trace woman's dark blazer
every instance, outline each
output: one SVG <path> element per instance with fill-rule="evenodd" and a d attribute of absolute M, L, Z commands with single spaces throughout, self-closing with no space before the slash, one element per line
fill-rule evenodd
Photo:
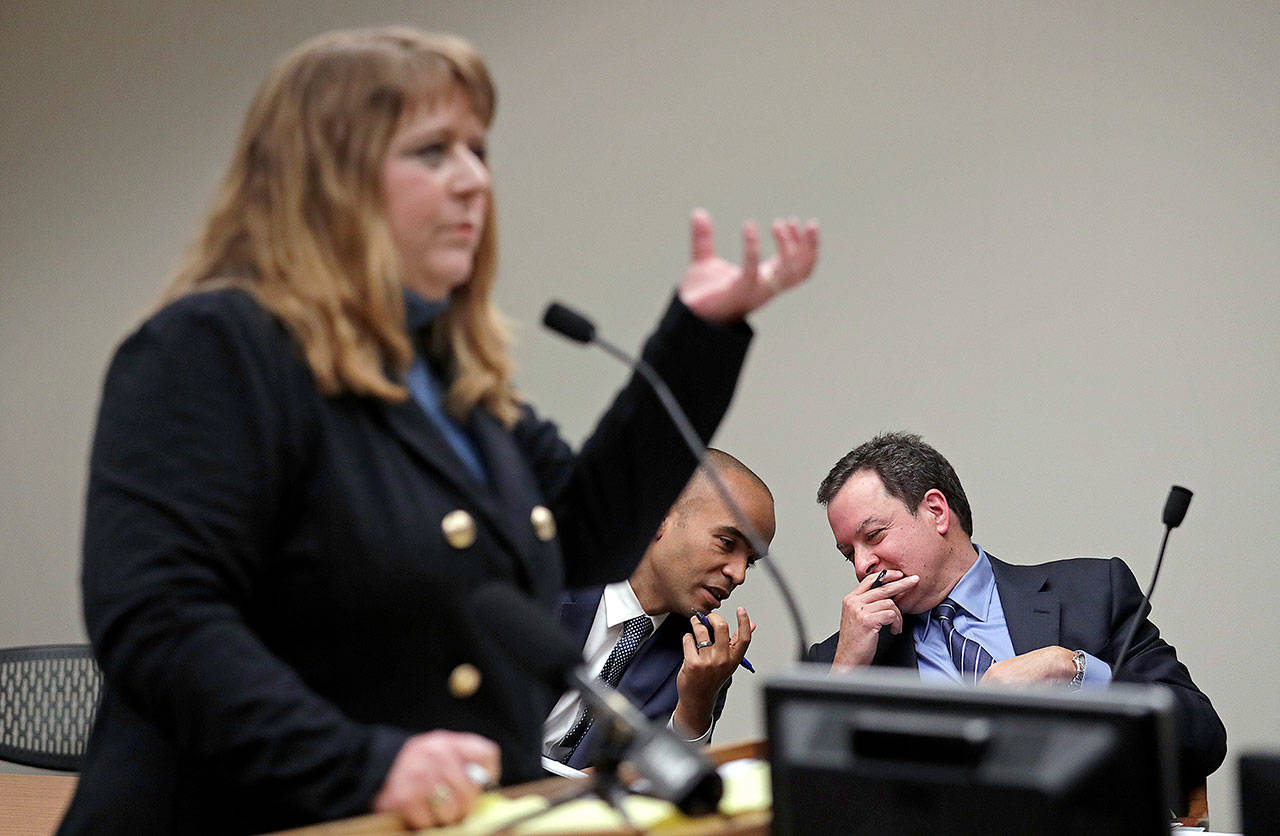
<path fill-rule="evenodd" d="M 488 579 L 508 579 L 552 611 L 565 584 L 581 586 L 625 579 L 696 465 L 645 384 L 632 378 L 577 455 L 529 408 L 510 431 L 481 409 L 469 423 L 491 484 L 479 483 L 413 400 L 394 405 L 364 397 L 322 397 L 294 339 L 246 293 L 226 289 L 188 295 L 155 315 L 121 345 L 108 371 L 90 465 L 82 579 L 87 627 L 106 680 L 105 694 L 63 833 L 258 832 L 366 812 L 401 744 L 412 734 L 436 728 L 476 731 L 502 745 L 505 782 L 535 778 L 542 724 L 555 696 L 523 675 L 488 640 L 466 629 L 462 610 L 469 591 Z M 751 333 L 745 324 L 725 328 L 704 323 L 675 300 L 645 347 L 645 357 L 669 383 L 704 439 L 709 437 L 727 408 Z M 468 665 L 480 672 L 479 688 L 468 695 Z"/>

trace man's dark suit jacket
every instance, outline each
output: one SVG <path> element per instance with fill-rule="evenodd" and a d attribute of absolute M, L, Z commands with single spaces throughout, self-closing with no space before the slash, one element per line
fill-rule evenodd
<path fill-rule="evenodd" d="M 988 554 L 1015 654 L 1021 654 L 1047 646 L 1061 646 L 1071 650 L 1083 650 L 1112 665 L 1134 619 L 1139 616 L 1143 598 L 1135 577 L 1121 559 L 1077 558 L 1030 566 L 1009 564 Z M 1179 744 L 1180 770 L 1184 788 L 1196 786 L 1222 763 L 1226 752 L 1226 731 L 1206 695 L 1197 688 L 1172 646 L 1163 640 L 1155 625 L 1143 617 L 1122 670 L 1113 671 L 1113 680 L 1167 685 L 1175 699 L 1175 733 Z M 882 629 L 872 665 L 915 668 L 917 663 L 912 633 L 915 616 L 905 615 L 903 632 L 896 636 Z M 838 632 L 810 649 L 810 661 L 832 663 L 839 636 Z"/>
<path fill-rule="evenodd" d="M 641 646 L 623 674 L 617 688 L 649 718 L 665 724 L 670 718 L 678 702 L 677 675 L 683 662 L 683 636 L 689 632 L 688 620 L 674 613 L 668 615 L 656 632 Z M 604 586 L 569 591 L 563 599 L 559 619 L 581 648 L 585 643 L 603 594 Z M 590 765 L 590 758 L 600 740 L 598 727 L 593 725 L 566 764 L 580 769 Z M 713 717 L 718 720 L 723 709 L 729 685 L 727 681 L 716 698 Z"/>
<path fill-rule="evenodd" d="M 584 586 L 627 578 L 696 465 L 647 385 L 633 376 L 577 455 L 530 409 L 509 429 L 484 410 L 474 410 L 469 427 L 491 479 L 480 483 L 416 403 L 321 395 L 300 350 L 284 326 L 241 290 L 217 290 L 186 295 L 150 319 L 122 344 L 108 372 L 91 462 L 84 544 L 83 592 L 87 627 L 105 678 L 104 695 L 73 802 L 61 828 L 66 833 L 258 833 L 367 812 L 397 752 L 409 735 L 439 728 L 479 733 L 502 746 L 504 781 L 538 778 L 542 722 L 557 695 L 533 682 L 492 638 L 464 628 L 469 593 L 488 580 L 508 581 L 537 600 L 551 620 L 566 584 Z M 750 328 L 709 326 L 675 300 L 643 353 L 685 404 L 699 433 L 708 438 L 727 406 L 749 338 Z M 452 687 L 451 671 L 473 665 L 482 675 L 474 693 Z M 471 537 L 449 537 L 445 520 L 469 515 Z M 554 532 L 530 513 L 539 504 L 554 514 Z"/>

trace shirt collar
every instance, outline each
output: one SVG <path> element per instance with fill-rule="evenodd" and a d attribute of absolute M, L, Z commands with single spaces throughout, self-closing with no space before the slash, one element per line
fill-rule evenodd
<path fill-rule="evenodd" d="M 978 556 L 974 563 L 956 584 L 948 597 L 973 618 L 983 622 L 987 621 L 995 588 L 994 575 L 985 551 L 978 544 L 972 543 Z"/>
<path fill-rule="evenodd" d="M 663 613 L 656 616 L 646 614 L 628 580 L 606 585 L 602 596 L 606 626 L 612 629 L 640 615 L 647 615 L 653 622 L 655 630 L 662 624 L 668 613 Z"/>
<path fill-rule="evenodd" d="M 428 300 L 409 288 L 402 288 L 406 314 L 406 329 L 412 335 L 417 334 L 430 325 L 433 320 L 448 307 L 448 300 Z"/>
<path fill-rule="evenodd" d="M 987 622 L 996 589 L 994 575 L 987 555 L 979 544 L 971 543 L 977 554 L 976 560 L 951 590 L 947 597 L 958 605 L 967 615 L 980 622 Z M 918 623 L 921 639 L 927 636 L 934 619 L 924 614 Z"/>

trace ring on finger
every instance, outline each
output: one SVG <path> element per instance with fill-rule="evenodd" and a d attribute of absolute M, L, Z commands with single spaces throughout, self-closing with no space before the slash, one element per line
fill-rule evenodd
<path fill-rule="evenodd" d="M 705 641 L 697 642 L 696 647 L 700 649 L 711 646 L 714 642 L 710 640 Z"/>
<path fill-rule="evenodd" d="M 444 784 L 437 784 L 431 792 L 428 799 L 430 805 L 433 809 L 437 809 L 446 805 L 453 799 L 453 795 L 450 789 Z"/>

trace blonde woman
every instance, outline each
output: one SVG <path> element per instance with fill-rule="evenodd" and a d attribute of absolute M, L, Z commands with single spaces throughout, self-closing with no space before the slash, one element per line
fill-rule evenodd
<path fill-rule="evenodd" d="M 64 833 L 260 832 L 376 810 L 397 813 L 414 827 L 451 823 L 468 813 L 479 791 L 464 768 L 474 762 L 510 783 L 537 777 L 540 725 L 554 698 L 463 627 L 467 592 L 488 579 L 507 579 L 551 609 L 563 587 L 624 579 L 695 466 L 644 384 L 629 381 L 577 455 L 520 399 L 512 384 L 505 334 L 490 299 L 495 269 L 496 216 L 484 148 L 496 97 L 481 57 L 461 39 L 388 28 L 330 33 L 283 57 L 252 103 L 230 168 L 206 222 L 160 309 L 122 343 L 108 371 L 90 465 L 83 577 L 86 623 L 106 680 L 105 694 L 73 803 L 62 825 Z M 693 256 L 669 309 L 644 348 L 708 439 L 727 405 L 751 334 L 742 317 L 809 275 L 817 255 L 817 227 L 781 221 L 772 228 L 778 255 L 761 264 L 755 230 L 745 226 L 742 267 L 715 257 L 708 217 L 693 215 Z"/>

